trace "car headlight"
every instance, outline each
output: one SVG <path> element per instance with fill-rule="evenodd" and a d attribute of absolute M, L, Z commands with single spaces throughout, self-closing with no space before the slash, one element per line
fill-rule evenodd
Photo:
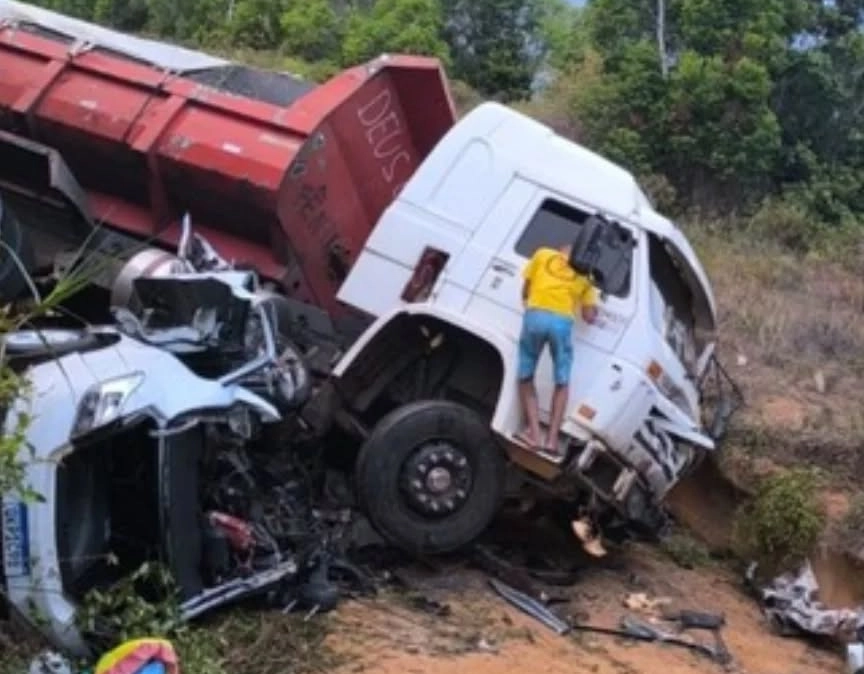
<path fill-rule="evenodd" d="M 141 384 L 144 380 L 145 376 L 143 372 L 135 372 L 124 376 L 111 379 L 93 386 L 86 392 L 79 405 L 75 423 L 73 427 L 73 436 L 79 436 L 111 422 L 118 418 L 130 396 Z"/>

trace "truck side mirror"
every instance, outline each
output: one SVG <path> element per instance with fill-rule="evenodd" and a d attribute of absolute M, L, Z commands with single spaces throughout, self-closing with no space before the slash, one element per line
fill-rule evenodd
<path fill-rule="evenodd" d="M 592 278 L 598 289 L 605 294 L 617 294 L 625 290 L 630 280 L 633 256 L 632 252 L 636 245 L 636 240 L 631 230 L 617 222 L 609 220 L 600 214 L 594 214 L 584 222 L 573 244 L 569 262 L 576 271 Z"/>

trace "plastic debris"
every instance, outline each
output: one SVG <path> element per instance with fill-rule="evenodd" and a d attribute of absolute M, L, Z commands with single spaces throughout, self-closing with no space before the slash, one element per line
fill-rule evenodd
<path fill-rule="evenodd" d="M 72 674 L 73 670 L 70 662 L 62 655 L 54 651 L 44 651 L 38 655 L 31 661 L 29 669 L 29 674 Z"/>
<path fill-rule="evenodd" d="M 172 645 L 168 640 L 151 638 L 143 638 L 128 641 L 105 654 L 98 662 L 93 674 L 179 674 L 179 660 Z"/>

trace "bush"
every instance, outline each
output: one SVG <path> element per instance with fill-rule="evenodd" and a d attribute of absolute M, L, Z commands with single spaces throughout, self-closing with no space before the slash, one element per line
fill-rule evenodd
<path fill-rule="evenodd" d="M 769 198 L 764 201 L 747 225 L 747 231 L 759 240 L 774 242 L 786 249 L 798 253 L 808 253 L 821 241 L 825 233 L 824 226 L 803 207 L 796 203 L 788 200 Z"/>
<path fill-rule="evenodd" d="M 818 503 L 818 478 L 814 470 L 798 468 L 766 478 L 758 487 L 755 497 L 739 511 L 736 523 L 736 538 L 743 554 L 769 569 L 776 570 L 800 562 L 809 552 L 818 539 L 825 523 L 825 516 Z"/>
<path fill-rule="evenodd" d="M 707 547 L 690 536 L 682 533 L 678 533 L 671 536 L 663 541 L 661 545 L 662 550 L 680 567 L 686 569 L 693 569 L 708 565 L 711 561 L 711 556 Z"/>
<path fill-rule="evenodd" d="M 665 175 L 655 173 L 640 176 L 640 185 L 652 202 L 657 210 L 668 217 L 678 212 L 680 206 L 676 189 Z"/>

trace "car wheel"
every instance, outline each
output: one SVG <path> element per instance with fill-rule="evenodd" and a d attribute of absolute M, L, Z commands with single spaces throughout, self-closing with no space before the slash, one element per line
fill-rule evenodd
<path fill-rule="evenodd" d="M 419 401 L 397 408 L 379 422 L 362 447 L 357 459 L 356 474 L 358 497 L 372 524 L 386 540 L 412 554 L 440 554 L 454 551 L 471 543 L 485 530 L 499 509 L 503 497 L 505 465 L 503 453 L 495 443 L 488 425 L 479 415 L 464 406 L 446 401 Z"/>

